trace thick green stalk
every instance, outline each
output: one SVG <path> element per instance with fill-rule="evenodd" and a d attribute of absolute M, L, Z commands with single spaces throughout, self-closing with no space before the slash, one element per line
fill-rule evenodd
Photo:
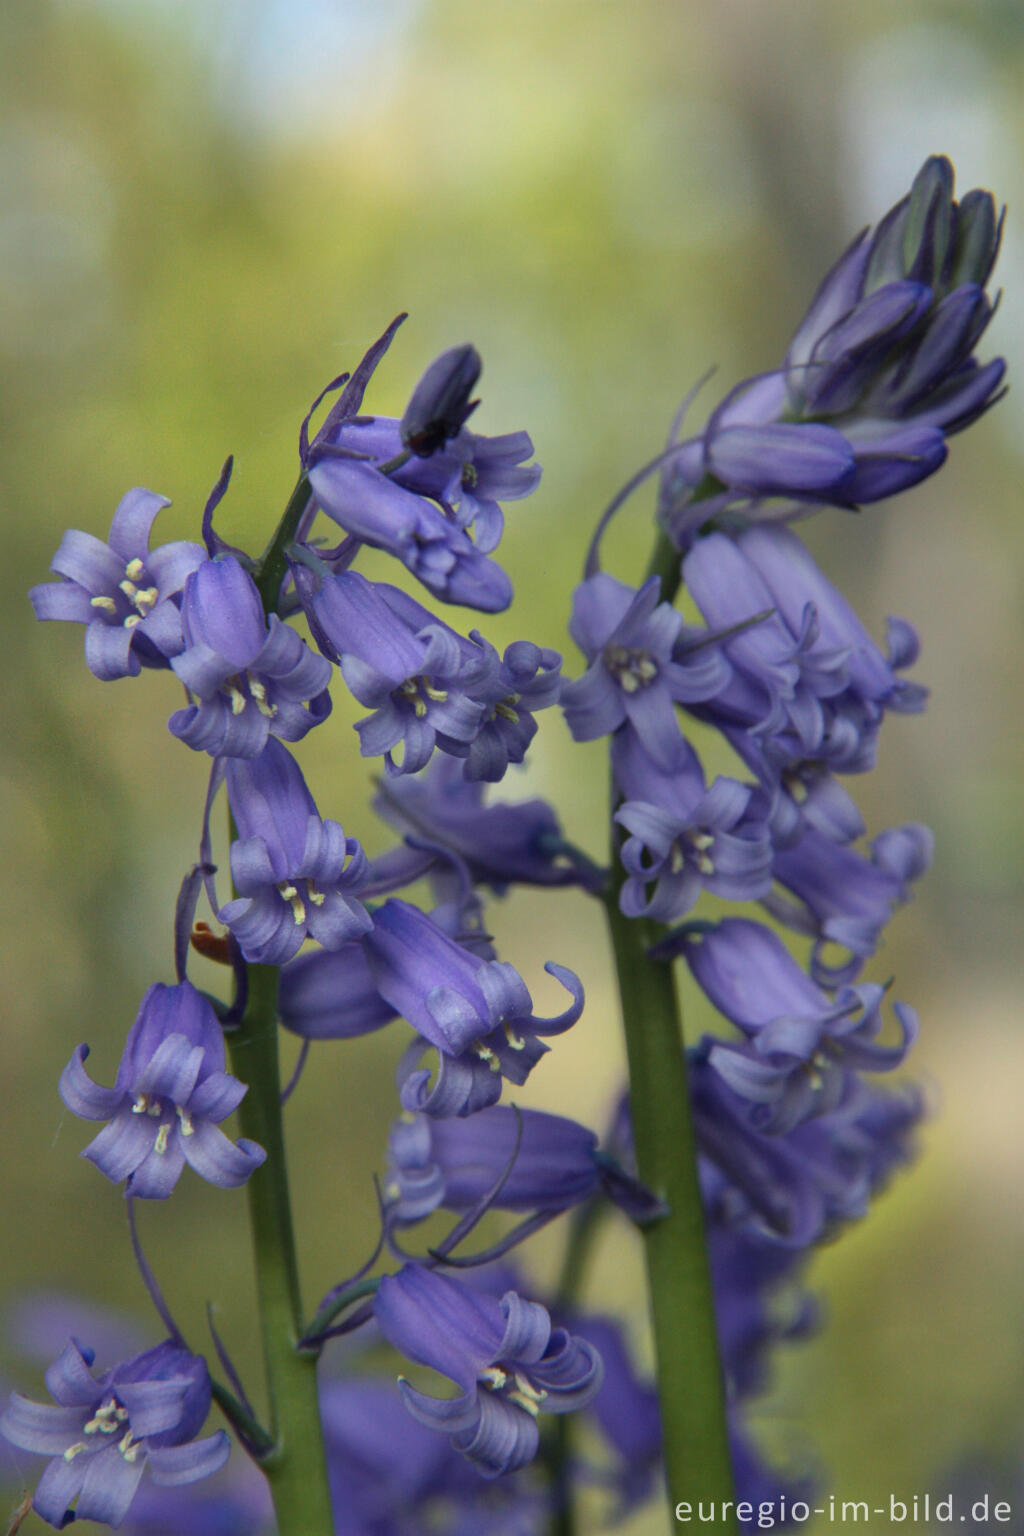
<path fill-rule="evenodd" d="M 269 1422 L 274 1448 L 260 1463 L 269 1483 L 281 1536 L 332 1536 L 333 1528 L 316 1385 L 316 1357 L 296 1349 L 304 1328 L 289 1195 L 280 1098 L 277 1007 L 278 969 L 270 966 L 249 965 L 249 1002 L 240 1026 L 226 1035 L 232 1071 L 249 1086 L 238 1112 L 241 1133 L 266 1149 L 267 1161 L 251 1176 L 247 1188 L 258 1296 L 259 1315 L 269 1399 Z"/>
<path fill-rule="evenodd" d="M 664 1458 L 670 1503 L 732 1500 L 734 1496 L 726 1425 L 724 1383 L 719 1355 L 687 1079 L 675 985 L 671 965 L 650 961 L 646 952 L 655 935 L 645 920 L 625 918 L 618 909 L 618 880 L 605 903 L 618 977 L 629 1067 L 631 1116 L 639 1177 L 669 1206 L 669 1214 L 643 1230 L 664 1441 Z"/>
<path fill-rule="evenodd" d="M 724 1381 L 718 1346 L 678 998 L 671 964 L 652 961 L 647 953 L 657 934 L 652 923 L 622 916 L 618 898 L 624 877 L 613 834 L 611 885 L 605 903 L 619 986 L 629 1068 L 631 1116 L 639 1177 L 669 1206 L 669 1214 L 643 1230 L 664 1440 L 664 1457 L 670 1504 L 713 1500 L 720 1506 L 734 1498 L 726 1418 Z M 662 600 L 673 601 L 679 586 L 680 557 L 665 534 L 660 535 L 646 574 L 662 577 Z M 724 1519 L 726 1531 L 736 1522 Z"/>

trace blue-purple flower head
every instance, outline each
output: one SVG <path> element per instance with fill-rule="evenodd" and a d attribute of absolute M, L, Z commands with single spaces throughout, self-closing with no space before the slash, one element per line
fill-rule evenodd
<path fill-rule="evenodd" d="M 260 755 L 270 735 L 295 742 L 330 713 L 330 662 L 312 651 L 294 631 L 273 614 L 268 624 L 255 583 L 233 555 L 203 563 L 186 581 L 181 612 L 184 647 L 170 665 L 195 701 L 173 715 L 168 723 L 172 733 L 191 747 L 217 755 L 250 758 Z"/>
<path fill-rule="evenodd" d="M 168 1197 L 187 1163 L 206 1181 L 228 1188 L 242 1185 L 267 1156 L 262 1148 L 245 1138 L 233 1144 L 219 1128 L 219 1123 L 235 1110 L 247 1091 L 246 1086 L 225 1071 L 225 1051 L 222 1032 L 211 1004 L 187 981 L 175 986 L 153 985 L 146 994 L 128 1036 L 113 1088 L 103 1088 L 92 1081 L 84 1067 L 89 1047 L 80 1045 L 60 1078 L 60 1094 L 67 1107 L 83 1118 L 109 1122 L 82 1153 L 114 1182 L 126 1181 L 126 1195 L 158 1199 Z"/>
<path fill-rule="evenodd" d="M 510 762 L 520 763 L 537 728 L 532 712 L 556 702 L 560 684 L 560 656 L 524 641 L 507 647 L 503 660 L 476 630 L 467 641 L 401 591 L 389 585 L 371 583 L 352 571 L 325 580 L 310 602 L 312 621 L 323 649 L 338 662 L 352 694 L 374 712 L 356 724 L 363 756 L 384 755 L 388 774 L 414 774 L 425 766 L 436 748 L 463 761 L 466 778 L 493 781 L 502 777 Z"/>
<path fill-rule="evenodd" d="M 862 232 L 827 276 L 791 342 L 783 368 L 739 384 L 714 411 L 702 436 L 685 443 L 666 478 L 666 501 L 675 534 L 684 547 L 710 513 L 727 505 L 778 497 L 793 501 L 853 506 L 895 494 L 932 474 L 946 458 L 946 438 L 969 425 L 996 400 L 1006 366 L 1001 358 L 982 365 L 973 354 L 994 310 L 985 288 L 998 251 L 1002 223 L 991 194 L 976 188 L 958 202 L 953 198 L 953 170 L 947 158 L 935 156 L 926 161 L 909 192 L 874 229 Z M 719 489 L 707 502 L 691 501 L 692 491 L 710 476 Z"/>
<path fill-rule="evenodd" d="M 547 1048 L 540 1036 L 564 1032 L 580 1017 L 584 990 L 574 972 L 550 962 L 545 968 L 567 989 L 573 1001 L 563 1014 L 551 1019 L 536 1018 L 527 986 L 510 963 L 484 959 L 453 941 L 435 922 L 409 903 L 391 898 L 378 911 L 363 945 L 380 995 L 440 1054 L 437 1079 L 431 1087 L 429 1070 L 416 1068 L 413 1060 L 403 1075 L 401 1100 L 406 1110 L 441 1116 L 472 1114 L 499 1099 L 503 1077 L 521 1085 Z"/>
<path fill-rule="evenodd" d="M 674 772 L 667 773 L 651 759 L 632 730 L 619 731 L 613 742 L 612 759 L 615 782 L 623 800 L 614 818 L 629 834 L 621 848 L 621 860 L 627 876 L 620 895 L 621 910 L 629 917 L 649 917 L 662 922 L 676 921 L 692 909 L 703 889 L 732 900 L 755 900 L 766 895 L 771 885 L 772 849 L 765 798 L 756 788 L 726 777 L 718 777 L 708 789 L 697 755 L 684 742 L 683 755 Z"/>
<path fill-rule="evenodd" d="M 158 512 L 169 504 L 168 499 L 139 487 L 127 493 L 115 512 L 107 545 L 91 534 L 72 529 L 65 534 L 49 568 L 63 580 L 33 587 L 29 595 L 38 619 L 75 621 L 85 625 L 85 658 L 91 672 L 103 681 L 138 674 L 142 666 L 165 668 L 183 647 L 179 596 L 188 576 L 206 559 L 203 546 L 182 540 L 149 550 L 151 526 Z"/>
<path fill-rule="evenodd" d="M 239 895 L 220 909 L 218 916 L 232 931 L 247 960 L 278 965 L 292 958 L 308 936 L 328 949 L 336 949 L 368 930 L 371 920 L 355 894 L 365 878 L 366 861 L 360 846 L 335 820 L 321 820 L 300 769 L 286 749 L 271 736 L 259 757 L 252 759 L 229 758 L 226 779 L 230 809 L 239 834 L 230 851 L 232 875 Z"/>
<path fill-rule="evenodd" d="M 453 1211 L 466 1211 L 475 1206 L 505 1177 L 492 1202 L 496 1209 L 527 1212 L 539 1209 L 566 1210 L 588 1198 L 601 1186 L 602 1170 L 597 1155 L 597 1137 L 592 1131 L 568 1118 L 532 1110 L 514 1111 L 510 1106 L 494 1105 L 466 1118 L 437 1119 L 422 1114 L 402 1117 L 393 1124 L 389 1137 L 389 1173 L 383 1191 L 392 1217 L 402 1223 L 416 1222 L 440 1207 Z"/>
<path fill-rule="evenodd" d="M 46 1374 L 46 1384 L 54 1404 L 37 1404 L 15 1393 L 0 1420 L 0 1431 L 10 1443 L 22 1449 L 51 1457 L 33 1496 L 34 1511 L 58 1530 L 75 1520 L 90 1520 L 116 1527 L 124 1520 L 147 1467 L 153 1483 L 171 1487 L 203 1479 L 220 1469 L 230 1455 L 225 1431 L 197 1440 L 209 1411 L 211 1390 L 205 1362 L 170 1340 L 97 1376 L 92 1373 L 94 1353 L 71 1340 Z"/>
<path fill-rule="evenodd" d="M 886 711 L 915 712 L 925 707 L 926 691 L 897 675 L 917 657 L 916 635 L 904 620 L 890 619 L 890 655 L 882 654 L 847 601 L 823 575 L 800 540 L 784 527 L 754 526 L 733 539 L 716 532 L 696 541 L 683 562 L 684 583 L 712 629 L 734 631 L 722 644 L 731 669 L 725 687 L 691 706 L 695 714 L 717 726 L 764 783 L 776 784 L 799 773 L 805 764 L 840 773 L 863 771 L 873 766 L 880 724 Z"/>
<path fill-rule="evenodd" d="M 462 1388 L 459 1397 L 441 1400 L 424 1394 L 400 1378 L 401 1397 L 410 1413 L 420 1422 L 450 1436 L 454 1448 L 473 1462 L 484 1476 L 495 1477 L 517 1470 L 532 1461 L 539 1447 L 538 1413 L 567 1413 L 588 1404 L 601 1386 L 601 1359 L 593 1345 L 552 1325 L 547 1310 L 509 1290 L 501 1299 L 474 1291 L 451 1278 L 415 1265 L 407 1265 L 395 1275 L 383 1277 L 373 1308 L 384 1337 L 409 1359 L 438 1371 Z"/>
<path fill-rule="evenodd" d="M 745 919 L 727 919 L 709 932 L 693 932 L 683 950 L 696 981 L 714 1006 L 747 1036 L 743 1045 L 720 1043 L 710 1047 L 709 1062 L 739 1095 L 755 1106 L 755 1121 L 762 1130 L 779 1132 L 836 1107 L 842 1098 L 849 1071 L 886 1072 L 901 1065 L 917 1034 L 917 1016 L 906 1004 L 896 1003 L 893 1010 L 902 1038 L 894 1045 L 879 1044 L 885 988 L 872 984 L 841 987 L 831 998 L 804 972 L 773 932 L 762 925 Z"/>
<path fill-rule="evenodd" d="M 731 670 L 717 646 L 692 647 L 692 639 L 684 634 L 683 618 L 670 604 L 660 602 L 661 579 L 653 576 L 639 592 L 603 572 L 584 581 L 574 593 L 570 632 L 590 663 L 583 677 L 563 685 L 561 703 L 575 740 L 594 740 L 628 724 L 650 756 L 663 770 L 672 771 L 686 755 L 674 705 L 712 698 L 727 686 Z"/>

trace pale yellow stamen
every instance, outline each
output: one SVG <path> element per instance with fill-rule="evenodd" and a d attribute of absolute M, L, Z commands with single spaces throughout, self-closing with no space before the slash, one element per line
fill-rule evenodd
<path fill-rule="evenodd" d="M 131 629 L 135 627 L 142 622 L 142 615 L 135 613 L 126 617 L 123 623 L 123 627 Z"/>
<path fill-rule="evenodd" d="M 266 690 L 263 684 L 256 680 L 250 678 L 250 691 L 259 712 L 267 718 L 273 718 L 277 712 L 277 706 L 268 704 L 266 696 Z"/>
<path fill-rule="evenodd" d="M 480 1059 L 487 1063 L 490 1070 L 495 1073 L 500 1073 L 501 1065 L 498 1059 L 490 1048 L 481 1044 L 474 1045 L 474 1050 Z"/>
<path fill-rule="evenodd" d="M 78 1442 L 68 1447 L 63 1453 L 63 1459 L 67 1462 L 71 1462 L 80 1453 L 90 1448 L 83 1442 Z"/>
<path fill-rule="evenodd" d="M 312 880 L 307 880 L 307 892 L 308 898 L 312 904 L 318 907 L 323 905 L 326 898 L 325 893 L 319 891 L 315 886 Z"/>
<path fill-rule="evenodd" d="M 524 1039 L 516 1035 L 511 1024 L 507 1021 L 504 1025 L 504 1032 L 509 1045 L 513 1050 L 518 1051 L 524 1049 L 526 1043 Z"/>
<path fill-rule="evenodd" d="M 116 601 L 111 597 L 107 595 L 94 596 L 90 600 L 91 606 L 99 608 L 112 613 L 116 611 Z"/>
<path fill-rule="evenodd" d="M 181 1124 L 182 1136 L 189 1136 L 194 1134 L 194 1125 L 190 1114 L 186 1109 L 181 1106 L 176 1106 L 176 1111 Z"/>
<path fill-rule="evenodd" d="M 142 1444 L 141 1440 L 136 1440 L 129 1430 L 119 1443 L 118 1448 L 126 1461 L 133 1463 L 137 1460 Z"/>
<path fill-rule="evenodd" d="M 537 1417 L 539 1413 L 539 1409 L 537 1403 L 518 1391 L 512 1391 L 507 1394 L 507 1400 L 519 1406 L 529 1413 L 533 1417 Z"/>
<path fill-rule="evenodd" d="M 138 589 L 133 581 L 126 579 L 119 582 L 119 589 L 130 599 L 134 599 L 137 595 Z"/>
<path fill-rule="evenodd" d="M 519 701 L 518 695 L 510 695 L 506 699 L 499 701 L 494 710 L 494 716 L 500 716 L 514 724 L 519 723 L 519 714 L 513 706 Z"/>
<path fill-rule="evenodd" d="M 517 1389 L 520 1393 L 538 1403 L 544 1400 L 548 1394 L 546 1390 L 537 1388 L 520 1373 L 515 1371 L 514 1376 Z"/>
<path fill-rule="evenodd" d="M 132 1114 L 138 1114 L 147 1113 L 151 1100 L 151 1096 L 147 1093 L 140 1093 L 136 1095 L 135 1101 L 132 1106 Z"/>
<path fill-rule="evenodd" d="M 155 587 L 150 587 L 138 591 L 133 599 L 134 605 L 144 617 L 155 605 L 159 598 L 159 590 Z"/>
<path fill-rule="evenodd" d="M 507 1381 L 507 1374 L 498 1367 L 489 1367 L 482 1371 L 480 1377 L 481 1381 L 496 1391 L 504 1387 Z"/>
<path fill-rule="evenodd" d="M 158 1155 L 162 1155 L 166 1153 L 170 1129 L 169 1123 L 165 1122 L 159 1128 L 154 1145 L 154 1150 Z"/>
<path fill-rule="evenodd" d="M 297 926 L 303 924 L 306 918 L 306 908 L 296 887 L 290 884 L 283 884 L 278 886 L 279 891 L 282 897 L 292 908 L 294 920 Z"/>
<path fill-rule="evenodd" d="M 133 581 L 137 581 L 139 577 L 143 574 L 144 566 L 143 562 L 140 557 L 135 557 L 125 566 L 125 575 Z"/>
<path fill-rule="evenodd" d="M 246 708 L 246 699 L 243 693 L 235 686 L 229 684 L 227 689 L 230 700 L 232 714 L 236 716 L 241 714 Z"/>

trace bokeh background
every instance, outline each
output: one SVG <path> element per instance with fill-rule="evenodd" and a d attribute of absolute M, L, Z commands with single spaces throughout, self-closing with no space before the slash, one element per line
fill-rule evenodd
<path fill-rule="evenodd" d="M 530 429 L 546 474 L 537 495 L 511 508 L 502 559 L 517 585 L 516 607 L 486 626 L 497 644 L 525 635 L 566 651 L 569 594 L 592 523 L 612 492 L 660 445 L 679 398 L 713 362 L 717 390 L 776 362 L 819 277 L 857 229 L 886 210 L 932 150 L 954 157 L 961 187 L 990 186 L 1012 206 L 998 275 L 1007 292 L 982 351 L 1019 358 L 1024 315 L 1023 10 L 1016 0 L 823 4 L 818 0 L 488 0 L 5 0 L 0 10 L 0 492 L 3 518 L 4 794 L 2 1298 L 56 1286 L 147 1318 L 117 1193 L 77 1156 L 89 1130 L 62 1112 L 54 1083 L 76 1042 L 90 1041 L 97 1078 L 109 1081 L 143 989 L 171 975 L 171 912 L 180 877 L 195 855 L 206 767 L 165 732 L 178 692 L 159 674 L 104 687 L 85 671 L 78 628 L 34 625 L 26 598 L 68 525 L 104 535 L 121 494 L 140 483 L 173 497 L 162 537 L 196 537 L 199 511 L 228 451 L 237 469 L 219 524 L 226 537 L 259 549 L 295 479 L 297 426 L 313 396 L 404 308 L 412 313 L 374 384 L 369 407 L 398 414 L 423 366 L 443 347 L 471 338 L 485 357 L 480 430 Z M 820 562 L 880 633 L 890 611 L 920 627 L 931 712 L 886 723 L 879 770 L 856 787 L 870 827 L 927 819 L 938 833 L 937 863 L 871 971 L 920 1009 L 924 1034 L 912 1064 L 934 1103 L 919 1164 L 812 1266 L 828 1326 L 784 1355 L 756 1417 L 759 1433 L 796 1466 L 816 1465 L 837 1498 L 883 1499 L 941 1487 L 962 1455 L 985 1453 L 1002 1487 L 1024 1457 L 1024 1048 L 1016 1001 L 1021 949 L 1020 516 L 1024 392 L 954 443 L 947 468 L 917 491 L 855 517 L 830 512 L 803 529 Z M 318 1053 L 293 1101 L 289 1137 L 309 1299 L 365 1255 L 399 1044 L 390 1031 Z M 556 958 L 586 978 L 589 1010 L 540 1067 L 522 1101 L 603 1124 L 623 1068 L 615 1004 L 597 913 L 575 896 L 520 894 L 489 913 L 503 953 L 522 970 L 542 1012 L 557 999 L 541 963 Z M 145 1244 L 187 1331 L 198 1339 L 207 1298 L 230 1345 L 253 1371 L 245 1201 L 184 1178 L 172 1203 L 142 1211 Z M 605 794 L 602 748 L 574 749 L 560 720 L 546 717 L 527 772 L 504 791 L 549 795 L 574 839 L 601 856 Z M 368 810 L 368 781 L 343 704 L 299 752 L 321 807 L 377 850 L 389 840 Z M 633 1239 L 615 1227 L 599 1252 L 590 1298 L 628 1313 L 643 1348 L 641 1268 Z M 613 568 L 635 579 L 648 542 L 650 503 L 639 497 L 608 542 Z M 5 1450 L 0 1475 L 14 1497 L 24 1468 Z M 555 1272 L 558 1237 L 539 1243 L 539 1275 Z M 8 1346 L 2 1371 L 35 1389 Z M 665 1529 L 658 1511 L 637 1517 L 635 1533 Z M 692 999 L 687 1031 L 709 1023 Z"/>

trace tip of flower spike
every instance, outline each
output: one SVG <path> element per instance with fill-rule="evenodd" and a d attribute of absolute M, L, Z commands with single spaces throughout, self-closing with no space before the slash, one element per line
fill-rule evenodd
<path fill-rule="evenodd" d="M 428 368 L 417 385 L 400 423 L 402 444 L 418 457 L 430 457 L 459 432 L 479 403 L 469 397 L 480 375 L 483 362 L 475 348 L 469 343 L 444 351 Z"/>

